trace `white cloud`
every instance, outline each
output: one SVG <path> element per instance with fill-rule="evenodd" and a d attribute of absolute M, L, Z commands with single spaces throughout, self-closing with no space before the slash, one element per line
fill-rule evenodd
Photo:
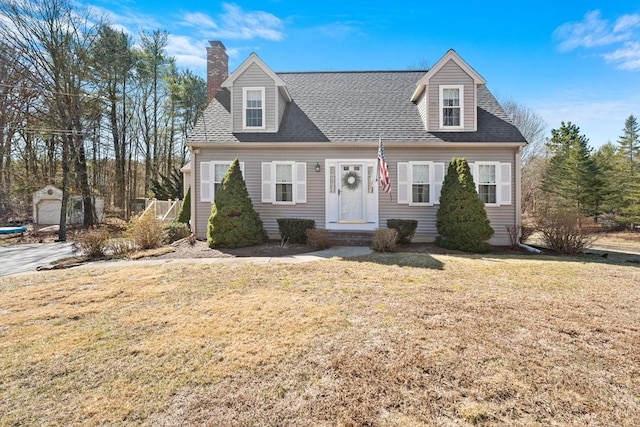
<path fill-rule="evenodd" d="M 625 70 L 640 70 L 640 42 L 626 42 L 624 46 L 610 53 L 604 55 L 605 60 L 608 62 L 616 63 L 619 68 Z"/>
<path fill-rule="evenodd" d="M 199 12 L 193 13 L 186 13 L 183 17 L 182 24 L 186 26 L 193 26 L 204 27 L 208 29 L 216 29 L 218 26 L 209 16 L 203 13 Z"/>
<path fill-rule="evenodd" d="M 193 69 L 206 69 L 206 56 L 202 53 L 206 51 L 206 44 L 199 42 L 194 42 L 190 37 L 169 34 L 167 38 L 167 46 L 166 50 L 169 55 L 174 57 L 178 65 L 182 67 L 187 67 Z"/>
<path fill-rule="evenodd" d="M 554 31 L 553 36 L 557 41 L 559 50 L 565 52 L 580 48 L 593 49 L 607 47 L 607 52 L 598 51 L 597 54 L 620 69 L 627 70 L 635 70 L 640 69 L 640 43 L 633 41 L 640 39 L 640 14 L 628 14 L 620 16 L 613 24 L 602 18 L 599 9 L 586 13 L 582 21 L 564 23 Z"/>
<path fill-rule="evenodd" d="M 334 39 L 341 40 L 356 35 L 364 35 L 357 22 L 348 21 L 346 22 L 337 22 L 317 27 L 316 26 L 316 30 L 326 36 Z"/>
<path fill-rule="evenodd" d="M 244 11 L 240 6 L 230 3 L 223 3 L 224 12 L 220 14 L 214 19 L 203 13 L 189 13 L 184 16 L 182 21 L 182 25 L 199 28 L 201 34 L 209 38 L 218 38 L 228 40 L 240 40 L 263 39 L 275 41 L 281 41 L 284 37 L 283 29 L 284 25 L 281 19 L 270 13 L 262 11 Z"/>

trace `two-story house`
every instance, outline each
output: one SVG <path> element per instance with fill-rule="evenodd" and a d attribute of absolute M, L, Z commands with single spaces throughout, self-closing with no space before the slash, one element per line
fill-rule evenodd
<path fill-rule="evenodd" d="M 239 159 L 250 197 L 270 236 L 279 238 L 277 218 L 293 217 L 315 219 L 316 227 L 336 231 L 371 231 L 385 226 L 389 218 L 417 219 L 418 225 L 414 241 L 433 241 L 437 235 L 436 215 L 443 178 L 452 157 L 464 157 L 470 163 L 476 185 L 495 232 L 491 244 L 504 245 L 510 243 L 505 226 L 520 224 L 520 152 L 526 141 L 486 87 L 486 81 L 453 50 L 449 50 L 429 71 L 274 72 L 254 52 L 230 75 L 227 69 L 228 59 L 224 45 L 216 40 L 207 48 L 209 105 L 187 140 L 192 154 L 190 166 L 185 168 L 187 180 L 192 189 L 192 227 L 198 238 L 205 238 L 208 220 L 216 192 L 229 165 L 235 158 Z M 377 155 L 380 137 L 383 141 L 391 182 L 391 194 L 381 191 L 377 181 Z"/>

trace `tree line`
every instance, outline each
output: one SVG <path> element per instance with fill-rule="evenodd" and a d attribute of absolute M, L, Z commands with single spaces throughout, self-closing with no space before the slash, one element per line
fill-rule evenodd
<path fill-rule="evenodd" d="M 523 166 L 523 211 L 533 217 L 559 213 L 577 218 L 593 217 L 597 220 L 605 220 L 611 225 L 622 225 L 634 230 L 640 223 L 640 124 L 635 116 L 630 115 L 626 120 L 620 136 L 615 143 L 609 142 L 594 151 L 589 145 L 589 141 L 576 124 L 569 122 L 562 122 L 559 128 L 551 130 L 551 134 L 533 155 L 526 157 Z"/>
<path fill-rule="evenodd" d="M 84 210 L 84 226 L 94 225 L 93 196 L 104 196 L 108 204 L 126 219 L 131 214 L 132 201 L 139 195 L 152 196 L 153 184 L 173 176 L 187 159 L 186 137 L 206 105 L 206 81 L 187 69 L 178 69 L 175 59 L 166 53 L 168 32 L 159 30 L 141 32 L 136 46 L 128 33 L 114 29 L 107 20 L 68 0 L 1 0 L 0 5 L 0 220 L 27 215 L 31 193 L 48 183 L 59 186 L 63 192 L 62 212 L 67 212 L 66 203 L 70 194 L 82 194 Z M 66 218 L 62 213 L 59 239 L 66 239 Z"/>

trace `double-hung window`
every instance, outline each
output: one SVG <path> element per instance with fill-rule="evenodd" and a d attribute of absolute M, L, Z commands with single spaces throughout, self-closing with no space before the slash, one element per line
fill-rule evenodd
<path fill-rule="evenodd" d="M 423 163 L 410 163 L 411 167 L 411 185 L 412 191 L 411 204 L 430 204 L 430 170 L 429 172 L 430 165 Z"/>
<path fill-rule="evenodd" d="M 411 206 L 430 206 L 438 204 L 444 176 L 445 167 L 444 163 L 428 161 L 413 161 L 409 162 L 397 162 L 397 203 L 402 204 L 407 204 Z"/>
<path fill-rule="evenodd" d="M 306 198 L 307 190 L 306 186 L 307 166 L 306 162 L 284 161 L 275 161 L 271 162 L 263 162 L 261 166 L 261 179 L 262 195 L 261 202 L 266 203 L 292 205 L 299 203 L 306 203 Z"/>
<path fill-rule="evenodd" d="M 293 202 L 293 188 L 294 184 L 293 179 L 293 173 L 294 164 L 290 163 L 275 163 L 275 202 Z"/>
<path fill-rule="evenodd" d="M 478 194 L 481 200 L 488 206 L 492 206 L 496 207 L 506 205 L 511 205 L 512 190 L 511 173 L 512 164 L 508 163 L 479 161 L 480 162 L 469 163 Z"/>
<path fill-rule="evenodd" d="M 496 170 L 496 164 L 478 164 L 478 193 L 483 202 L 487 204 L 497 204 L 497 193 Z"/>
<path fill-rule="evenodd" d="M 243 125 L 244 129 L 265 129 L 265 88 L 259 87 L 245 87 L 243 90 Z"/>
<path fill-rule="evenodd" d="M 223 180 L 232 162 L 233 161 L 212 161 L 210 162 L 202 162 L 200 165 L 200 192 L 201 196 L 200 198 L 202 202 L 215 202 L 215 196 L 220 189 Z M 240 169 L 244 176 L 244 162 L 240 162 Z"/>
<path fill-rule="evenodd" d="M 464 89 L 463 85 L 440 85 L 440 128 L 445 129 L 462 129 L 464 117 L 463 110 L 463 101 Z"/>

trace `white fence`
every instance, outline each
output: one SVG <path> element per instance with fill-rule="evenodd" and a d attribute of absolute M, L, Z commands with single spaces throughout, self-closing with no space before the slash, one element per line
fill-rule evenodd
<path fill-rule="evenodd" d="M 182 205 L 182 200 L 168 201 L 163 201 L 155 199 L 148 199 L 144 202 L 146 207 L 143 215 L 149 213 L 153 213 L 156 218 L 164 222 L 169 222 L 174 221 L 177 217 L 179 212 Z"/>

